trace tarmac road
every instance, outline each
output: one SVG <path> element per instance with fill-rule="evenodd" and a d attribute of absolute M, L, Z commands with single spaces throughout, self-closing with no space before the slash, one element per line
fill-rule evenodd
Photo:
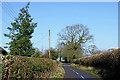
<path fill-rule="evenodd" d="M 79 70 L 66 64 L 64 64 L 63 67 L 66 73 L 65 74 L 64 79 L 67 80 L 65 79 L 70 80 L 102 80 L 102 79 L 92 74 L 88 73 L 84 71 Z"/>

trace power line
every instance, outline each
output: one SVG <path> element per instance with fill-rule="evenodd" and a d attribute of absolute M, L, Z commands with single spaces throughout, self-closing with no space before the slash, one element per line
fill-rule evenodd
<path fill-rule="evenodd" d="M 14 16 L 18 16 L 16 15 L 17 13 L 11 8 L 13 7 L 9 6 L 8 2 L 4 2 L 3 7 L 3 8 L 7 9 L 8 12 L 9 10 L 10 15 L 14 17 Z"/>
<path fill-rule="evenodd" d="M 47 34 L 44 35 L 44 36 L 34 43 L 33 44 L 35 45 L 39 42 L 43 41 L 46 37 Z"/>
<path fill-rule="evenodd" d="M 7 5 L 11 7 L 11 8 L 8 9 L 11 10 L 12 13 L 17 16 L 16 10 L 15 12 L 14 10 L 7 1 L 6 3 Z"/>
<path fill-rule="evenodd" d="M 15 18 L 13 14 L 12 14 L 10 10 L 9 12 L 9 9 L 5 6 L 3 4 L 3 9 L 4 7 L 3 11 L 7 12 L 5 13 L 8 14 L 12 19 Z"/>
<path fill-rule="evenodd" d="M 9 14 L 9 13 L 4 10 L 6 13 L 4 14 L 8 14 L 11 19 L 15 18 Z"/>

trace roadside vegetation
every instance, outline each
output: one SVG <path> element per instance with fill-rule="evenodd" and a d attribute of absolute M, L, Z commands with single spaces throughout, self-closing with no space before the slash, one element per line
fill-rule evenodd
<path fill-rule="evenodd" d="M 96 55 L 89 56 L 80 58 L 80 59 L 73 60 L 73 63 L 78 64 L 79 64 L 80 67 L 81 65 L 87 67 L 92 67 L 94 68 L 89 71 L 90 70 L 86 70 L 93 73 L 94 72 L 98 74 L 100 74 L 100 75 L 103 79 L 108 80 L 109 79 L 110 80 L 115 78 L 119 78 L 120 72 L 120 53 L 119 55 L 120 49 L 116 49 L 111 51 L 106 52 Z"/>
<path fill-rule="evenodd" d="M 49 78 L 64 78 L 65 72 L 65 71 L 62 66 L 63 64 L 64 63 L 60 63 L 57 68 L 55 75 L 54 75 Z"/>
<path fill-rule="evenodd" d="M 9 45 L 10 46 L 4 46 L 10 50 L 10 53 L 2 57 L 3 64 L 2 69 L 2 78 L 32 78 L 30 79 L 37 78 L 63 78 L 65 73 L 64 69 L 62 67 L 62 63 L 59 64 L 59 63 L 57 60 L 59 56 L 61 62 L 61 58 L 65 59 L 65 63 L 74 63 L 78 65 L 71 65 L 79 69 L 84 70 L 91 73 L 101 77 L 105 79 L 108 78 L 110 79 L 113 78 L 119 77 L 120 73 L 120 52 L 119 54 L 120 49 L 116 50 L 114 50 L 100 54 L 100 53 L 104 51 L 99 50 L 95 44 L 93 44 L 93 39 L 94 39 L 92 34 L 90 34 L 89 29 L 88 27 L 82 24 L 76 24 L 71 26 L 67 26 L 63 29 L 58 34 L 59 39 L 56 48 L 51 48 L 50 51 L 50 60 L 49 57 L 49 51 L 50 50 L 46 49 L 44 55 L 38 48 L 34 48 L 31 42 L 32 35 L 34 31 L 34 30 L 37 26 L 37 23 L 33 22 L 33 18 L 31 16 L 29 12 L 29 7 L 30 3 L 28 3 L 24 8 L 20 9 L 20 12 L 17 18 L 15 18 L 14 22 L 11 23 L 11 27 L 8 27 L 9 32 L 8 34 L 4 34 L 4 36 L 9 38 L 10 40 L 10 42 L 5 44 Z M 85 53 L 89 53 L 92 55 L 90 56 L 89 56 L 83 57 L 88 54 Z M 0 74 L 1 76 L 1 71 Z M 1 66 L 1 62 L 0 65 Z"/>
<path fill-rule="evenodd" d="M 3 56 L 2 59 L 3 64 L 2 69 L 2 78 L 24 78 L 22 79 L 28 78 L 32 78 L 30 79 L 37 78 L 48 78 L 55 73 L 56 69 L 57 69 L 58 63 L 57 61 L 54 61 L 50 59 L 44 58 L 36 58 L 28 57 L 16 56 L 6 55 L 8 56 Z"/>
<path fill-rule="evenodd" d="M 57 60 L 58 58 L 58 51 L 52 48 L 50 50 L 51 55 L 50 56 L 52 60 Z M 49 58 L 49 50 L 47 50 L 46 49 L 45 54 L 42 55 L 41 58 Z"/>
<path fill-rule="evenodd" d="M 74 67 L 80 70 L 85 71 L 91 74 L 95 75 L 100 78 L 101 78 L 102 75 L 98 74 L 95 70 L 94 72 L 94 67 L 88 67 L 76 64 L 73 63 L 69 64 L 73 67 Z"/>
<path fill-rule="evenodd" d="M 20 12 L 17 18 L 15 18 L 13 22 L 12 22 L 10 27 L 6 28 L 9 30 L 9 34 L 4 34 L 4 36 L 9 38 L 10 40 L 11 41 L 5 44 L 9 45 L 10 46 L 5 46 L 6 49 L 7 47 L 10 51 L 10 53 L 8 54 L 15 55 L 23 56 L 27 56 L 29 57 L 35 53 L 35 51 L 33 47 L 30 39 L 32 38 L 32 33 L 33 33 L 35 28 L 37 27 L 37 23 L 35 23 L 34 24 L 33 19 L 29 13 L 29 7 L 30 3 L 27 3 L 27 4 L 24 8 L 20 9 Z"/>

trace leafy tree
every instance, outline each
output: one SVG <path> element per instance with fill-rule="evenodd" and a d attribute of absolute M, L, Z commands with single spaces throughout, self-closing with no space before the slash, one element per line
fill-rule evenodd
<path fill-rule="evenodd" d="M 15 19 L 14 22 L 11 23 L 12 27 L 10 27 L 6 28 L 10 31 L 9 34 L 3 34 L 10 39 L 11 39 L 11 42 L 7 43 L 9 46 L 10 54 L 13 55 L 29 56 L 30 56 L 34 53 L 34 49 L 32 48 L 32 44 L 30 40 L 32 38 L 32 34 L 34 31 L 35 27 L 37 27 L 37 23 L 34 23 L 32 22 L 33 18 L 31 18 L 31 16 L 28 11 L 29 5 L 31 3 L 28 3 L 25 8 L 20 9 L 21 13 L 20 11 L 18 18 Z"/>
<path fill-rule="evenodd" d="M 64 60 L 65 58 L 67 63 L 68 61 L 71 62 L 72 60 L 82 56 L 83 52 L 82 54 L 82 51 L 78 50 L 74 50 L 69 48 L 69 46 L 65 46 L 63 50 L 63 52 L 62 56 Z"/>
<path fill-rule="evenodd" d="M 51 49 L 50 52 L 51 52 L 51 56 L 53 60 L 57 60 L 58 56 L 58 52 L 54 49 Z"/>
<path fill-rule="evenodd" d="M 42 55 L 42 52 L 38 50 L 40 49 L 36 48 L 35 50 L 35 54 L 34 52 L 33 57 L 39 57 L 39 59 Z"/>
<path fill-rule="evenodd" d="M 50 50 L 51 55 L 51 59 L 56 60 L 57 60 L 58 56 L 58 54 L 57 50 L 56 50 L 52 48 Z M 46 50 L 46 53 L 41 57 L 45 58 L 49 58 L 49 50 Z"/>
<path fill-rule="evenodd" d="M 86 45 L 87 45 L 91 42 L 93 38 L 92 35 L 89 34 L 89 29 L 87 28 L 88 27 L 81 24 L 79 24 L 77 25 L 70 26 L 66 26 L 66 28 L 65 28 L 58 34 L 59 38 L 60 41 L 65 44 L 65 46 L 63 52 L 63 56 L 66 57 L 68 58 L 66 59 L 72 60 L 70 59 L 76 58 L 80 56 L 82 56 L 83 52 L 84 49 Z"/>

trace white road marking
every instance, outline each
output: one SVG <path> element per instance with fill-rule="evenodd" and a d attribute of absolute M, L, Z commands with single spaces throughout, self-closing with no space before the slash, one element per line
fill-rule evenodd
<path fill-rule="evenodd" d="M 72 70 L 74 72 L 78 75 L 80 73 L 77 72 L 72 69 L 69 70 Z M 80 78 L 86 79 L 81 75 L 80 76 L 82 77 Z"/>
<path fill-rule="evenodd" d="M 76 72 L 76 74 L 80 74 L 78 73 Z"/>
<path fill-rule="evenodd" d="M 79 73 L 71 69 L 71 70 L 77 74 L 79 74 Z"/>
<path fill-rule="evenodd" d="M 83 79 L 85 78 L 81 75 L 81 76 Z"/>
<path fill-rule="evenodd" d="M 74 69 L 73 72 L 75 72 Z"/>

